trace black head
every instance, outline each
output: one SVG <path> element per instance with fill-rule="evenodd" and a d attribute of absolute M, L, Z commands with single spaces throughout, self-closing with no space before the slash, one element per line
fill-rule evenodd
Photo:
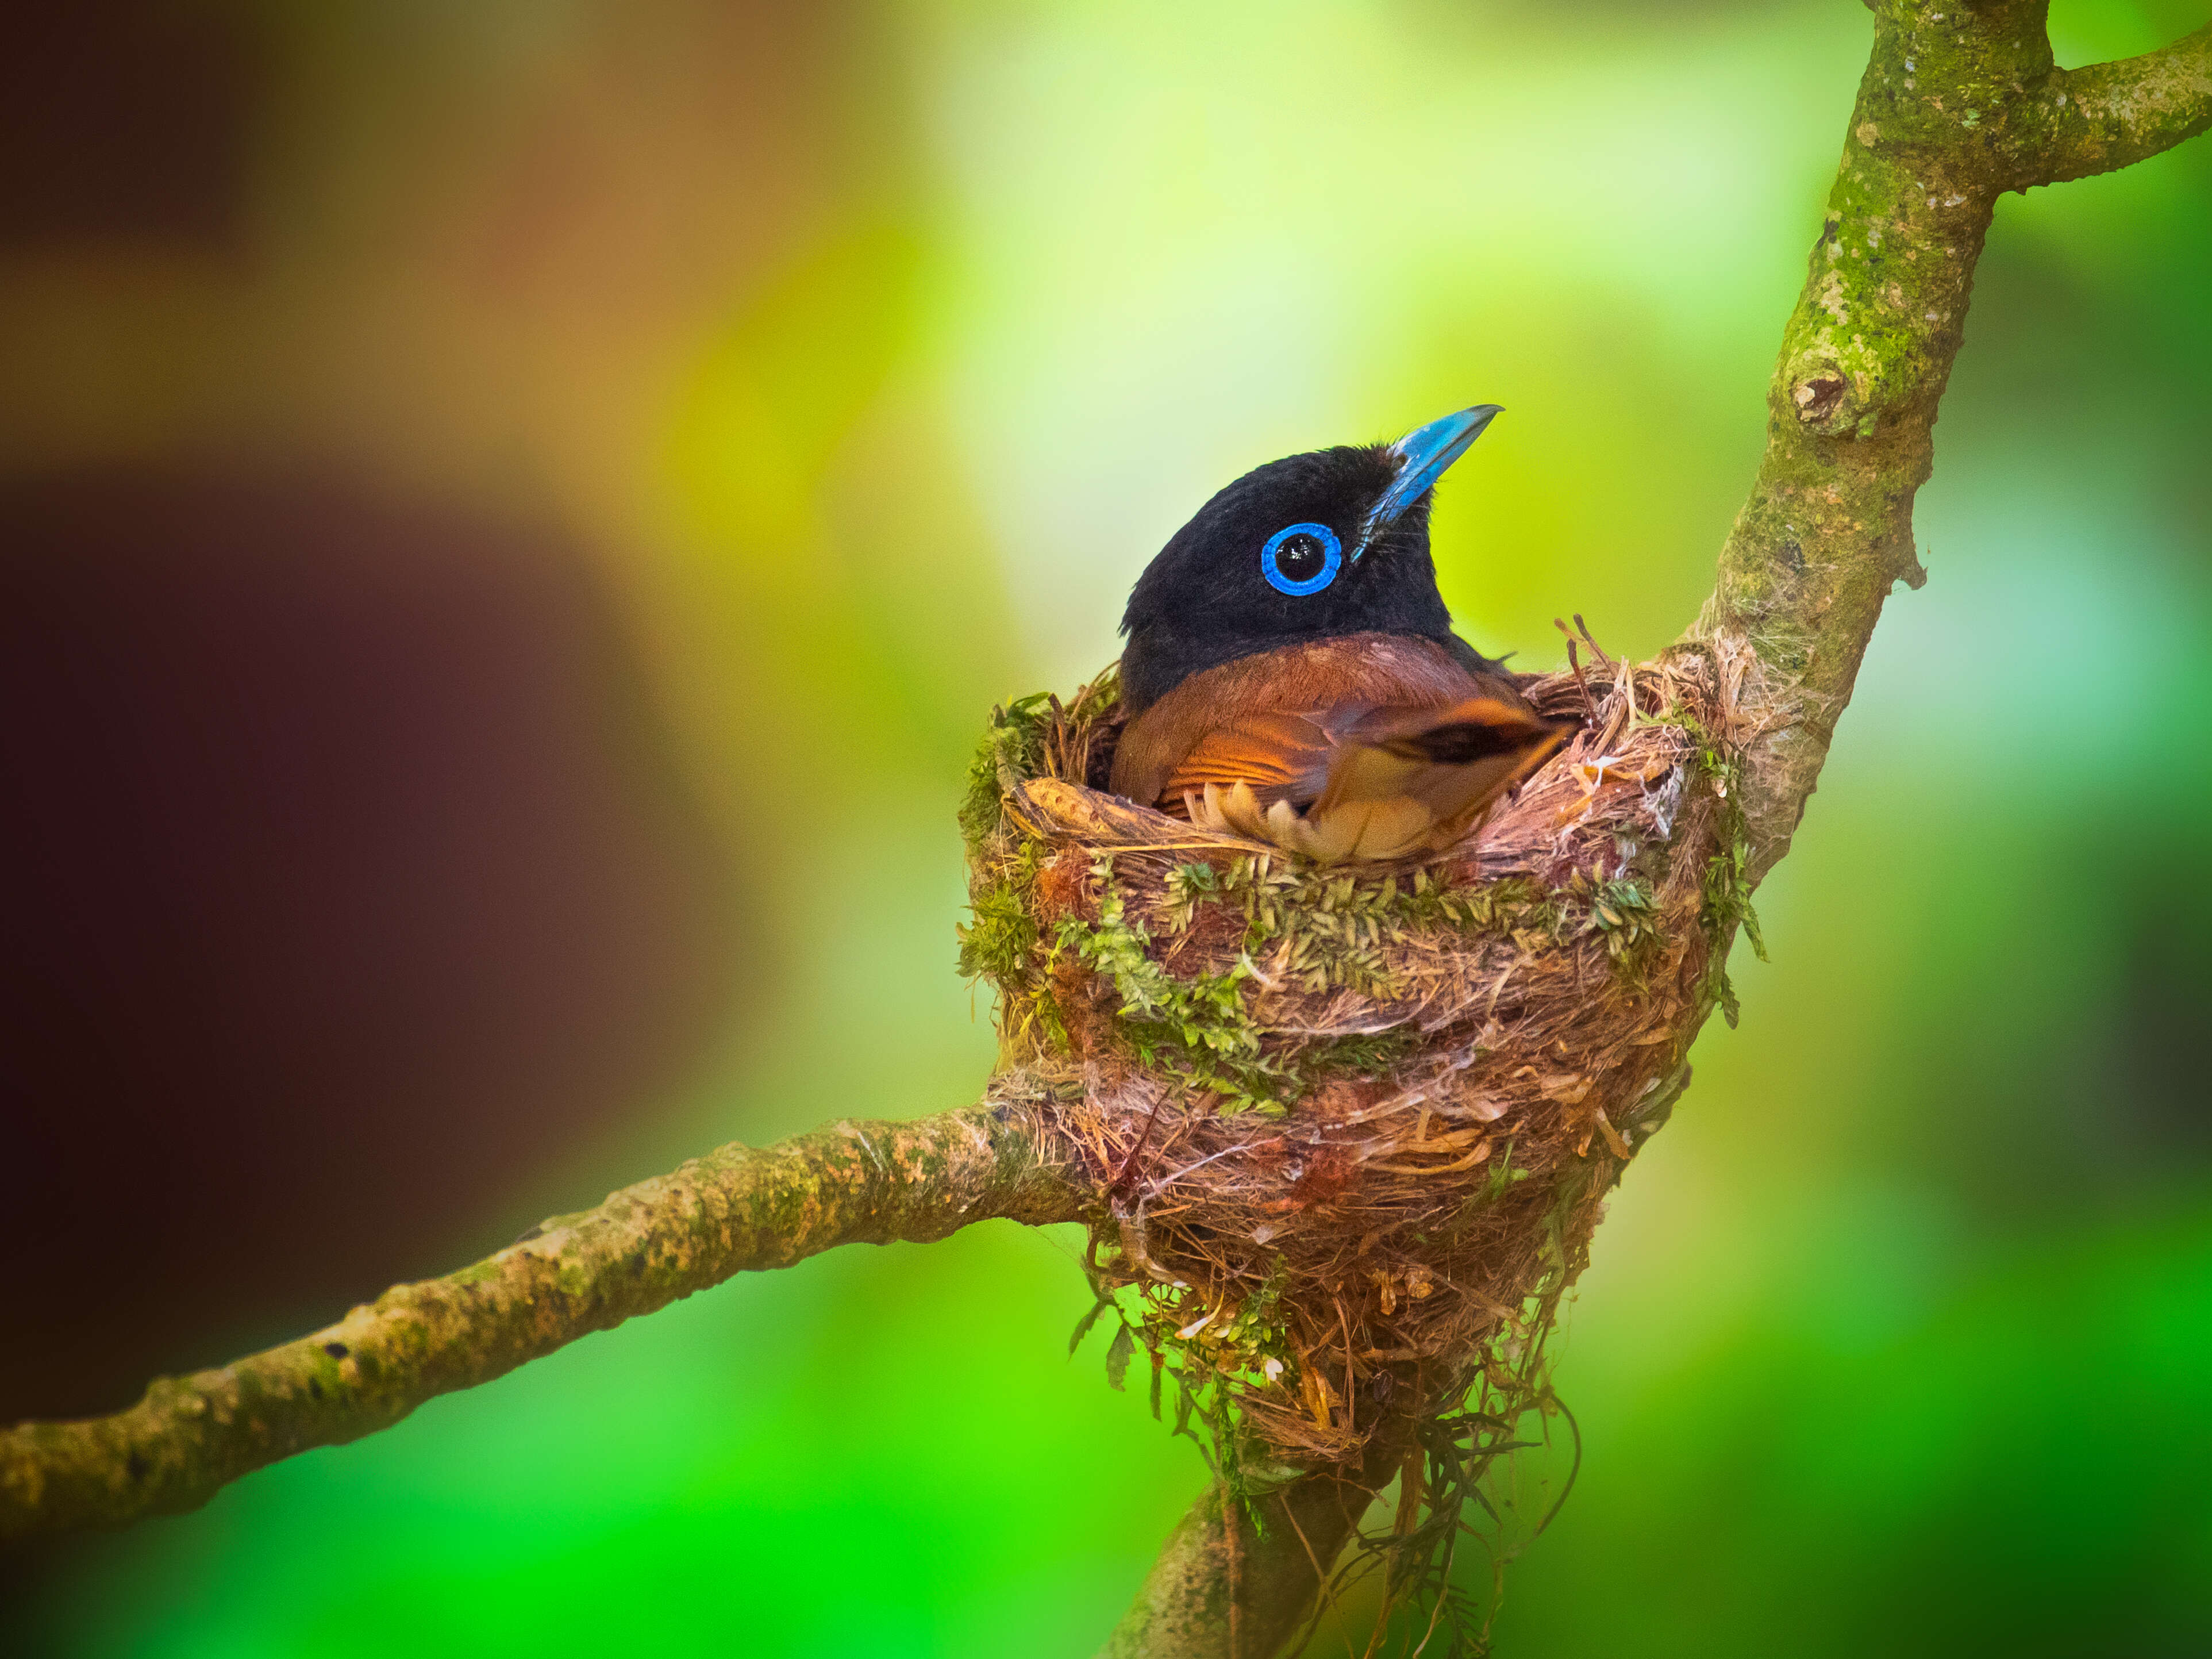
<path fill-rule="evenodd" d="M 1437 590 L 1427 533 L 1431 485 L 1499 411 L 1486 405 L 1426 425 L 1395 444 L 1341 447 L 1288 457 L 1259 467 L 1222 490 L 1166 544 L 1133 589 L 1121 627 L 1129 638 L 1121 666 L 1123 703 L 1139 713 L 1191 674 L 1289 643 L 1369 631 L 1436 638 L 1475 667 L 1484 662 L 1451 632 L 1449 616 Z"/>

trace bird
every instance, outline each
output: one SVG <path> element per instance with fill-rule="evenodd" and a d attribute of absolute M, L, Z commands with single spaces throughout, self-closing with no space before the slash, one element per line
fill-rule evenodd
<path fill-rule="evenodd" d="M 1434 485 L 1502 410 L 1480 404 L 1425 424 L 1391 444 L 1341 445 L 1267 462 L 1222 489 L 1165 544 L 1133 586 L 1121 625 L 1121 693 L 1126 721 L 1111 759 L 1112 792 L 1212 830 L 1267 842 L 1323 864 L 1432 855 L 1469 834 L 1503 794 L 1557 752 L 1577 727 L 1535 713 L 1505 668 L 1458 637 L 1437 588 L 1427 532 Z"/>

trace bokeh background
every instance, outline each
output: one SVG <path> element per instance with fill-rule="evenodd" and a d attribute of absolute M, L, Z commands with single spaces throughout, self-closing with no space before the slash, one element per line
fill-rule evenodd
<path fill-rule="evenodd" d="M 279 1340 L 713 1144 L 971 1100 L 991 1064 L 988 1007 L 951 967 L 964 894 L 952 811 L 968 748 L 991 704 L 1100 667 L 1133 576 L 1210 491 L 1257 461 L 1493 400 L 1510 410 L 1445 486 L 1436 523 L 1445 596 L 1478 645 L 1549 667 L 1568 610 L 1617 651 L 1650 653 L 1688 621 L 1758 450 L 1771 353 L 1802 273 L 1870 30 L 1856 3 L 1044 0 L 322 0 L 10 6 L 0 30 L 0 1417 L 112 1410 L 148 1377 Z M 1559 1380 L 1587 1442 L 1579 1489 L 1513 1571 L 1498 1636 L 1506 1656 L 2154 1655 L 2212 1651 L 2212 141 L 2125 173 L 2002 204 L 1919 515 L 1929 585 L 1893 601 L 1795 853 L 1759 895 L 1772 966 L 1737 955 L 1744 1022 L 1702 1040 L 1695 1088 L 1618 1195 L 1565 1333 Z M 86 1659 L 725 1652 L 772 1656 L 1087 1654 L 1205 1474 L 1066 1334 L 1085 1301 L 1071 1237 L 989 1224 L 933 1248 L 855 1249 L 722 1287 L 348 1446 L 258 1473 L 197 1514 L 15 1558 L 0 1650 Z M 2201 5 L 2058 0 L 2062 62 L 2143 51 L 2201 21 Z"/>

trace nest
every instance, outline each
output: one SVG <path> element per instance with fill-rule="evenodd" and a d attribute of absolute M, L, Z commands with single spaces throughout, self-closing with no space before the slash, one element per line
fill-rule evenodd
<path fill-rule="evenodd" d="M 1181 1424 L 1204 1418 L 1218 1452 L 1243 1471 L 1341 1469 L 1443 1423 L 1469 1447 L 1498 1446 L 1517 1413 L 1545 1394 L 1540 1350 L 1561 1296 L 1582 1269 L 1607 1193 L 1686 1083 L 1686 1050 L 1708 1010 L 1728 999 L 1721 961 L 1745 909 L 1729 666 L 1705 648 L 1680 647 L 1653 663 L 1522 680 L 1539 711 L 1585 723 L 1574 741 L 1444 857 L 1320 869 L 1269 846 L 1202 830 L 1103 790 L 1121 719 L 1112 671 L 1067 702 L 1031 698 L 994 717 L 965 813 L 975 919 L 963 933 L 963 965 L 999 985 L 1002 1068 L 1052 1107 L 1085 1159 L 1098 1196 L 1088 1263 L 1101 1304 L 1123 1320 L 1109 1372 L 1149 1356 L 1155 1405 L 1171 1380 Z"/>

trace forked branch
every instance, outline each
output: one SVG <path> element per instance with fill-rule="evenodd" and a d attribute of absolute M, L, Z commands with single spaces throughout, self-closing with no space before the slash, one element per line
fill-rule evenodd
<path fill-rule="evenodd" d="M 1885 598 L 1896 582 L 1924 580 L 1913 546 L 1912 503 L 1932 465 L 1932 427 L 1962 336 L 1975 267 L 1998 198 L 2008 191 L 2127 165 L 2212 125 L 2212 26 L 2147 57 L 2069 72 L 2056 70 L 2046 30 L 2047 0 L 1884 0 L 1838 173 L 1769 394 L 1769 442 L 1753 488 L 1722 552 L 1716 589 L 1692 633 L 1732 653 L 1747 669 L 1741 704 L 1765 728 L 1745 758 L 1749 877 L 1755 883 L 1784 852 L 1814 785 Z"/>

